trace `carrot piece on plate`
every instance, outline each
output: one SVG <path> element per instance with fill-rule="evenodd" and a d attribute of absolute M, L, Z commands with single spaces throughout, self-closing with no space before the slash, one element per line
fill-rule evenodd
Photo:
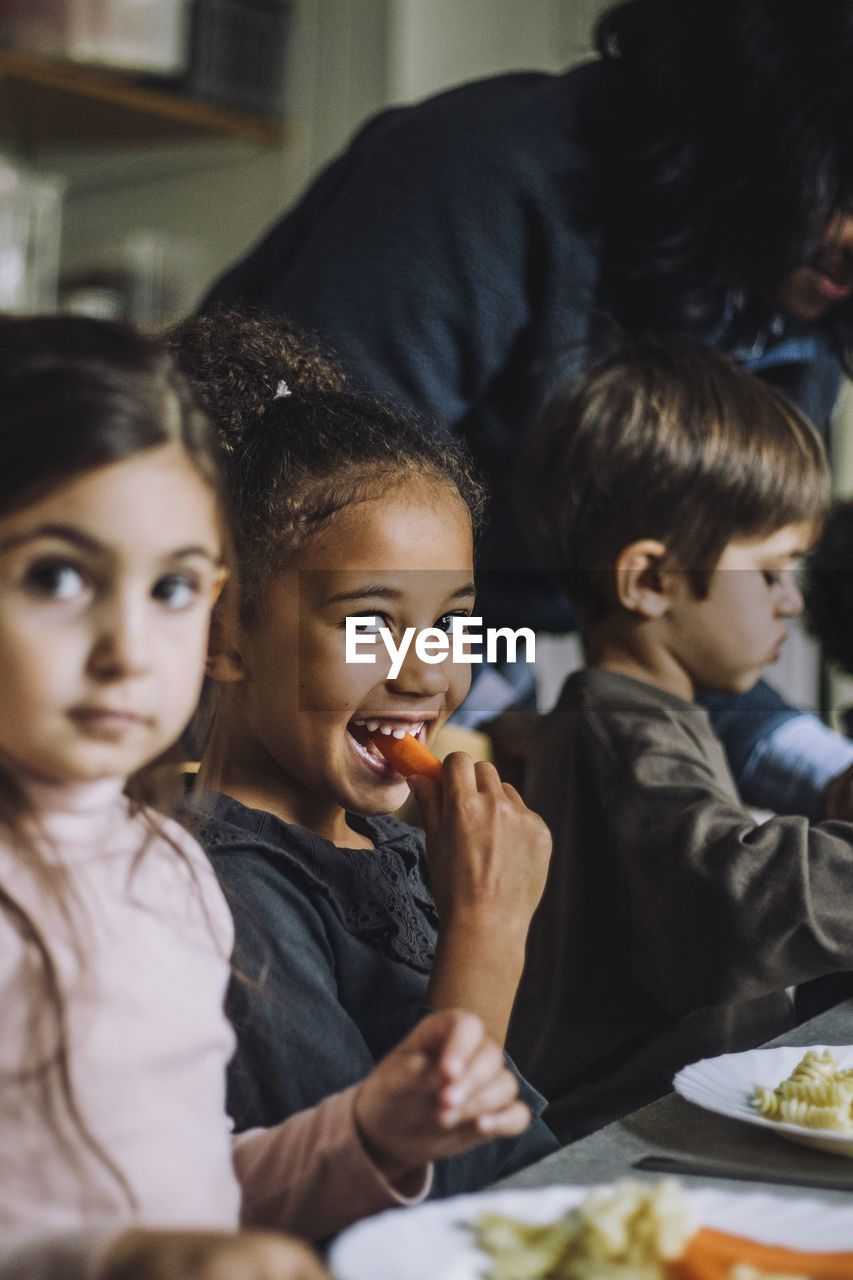
<path fill-rule="evenodd" d="M 722 1280 L 736 1264 L 746 1264 L 770 1275 L 774 1273 L 809 1276 L 809 1280 L 851 1280 L 853 1276 L 853 1251 L 838 1252 L 806 1251 L 784 1246 L 770 1245 L 703 1226 L 688 1242 L 681 1259 L 673 1266 L 673 1280 L 712 1280 L 716 1275 Z"/>

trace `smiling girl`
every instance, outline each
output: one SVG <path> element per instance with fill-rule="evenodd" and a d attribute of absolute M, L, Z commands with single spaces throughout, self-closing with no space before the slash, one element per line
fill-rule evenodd
<path fill-rule="evenodd" d="M 216 617 L 208 671 L 217 685 L 215 716 L 200 775 L 205 822 L 202 835 L 236 912 L 238 967 L 257 982 L 232 986 L 230 1009 L 238 1034 L 238 1051 L 230 1074 L 229 1105 L 239 1129 L 273 1122 L 358 1079 L 429 1010 L 460 1006 L 480 1015 L 494 1038 L 502 1043 L 521 970 L 529 921 L 542 892 L 551 845 L 546 828 L 490 765 L 457 753 L 445 759 L 442 785 L 418 778 L 413 786 L 425 814 L 426 835 L 387 816 L 408 798 L 409 788 L 371 741 L 375 732 L 408 730 L 428 745 L 468 690 L 470 665 L 422 662 L 411 645 L 395 678 L 385 648 L 376 647 L 376 663 L 346 663 L 347 618 L 372 617 L 399 641 L 407 627 L 451 629 L 454 617 L 470 614 L 474 598 L 472 527 L 483 497 L 457 445 L 429 437 L 418 423 L 371 396 L 353 393 L 317 394 L 295 388 L 290 396 L 271 397 L 263 415 L 222 414 L 231 494 L 236 511 L 241 600 Z M 554 1139 L 539 1121 L 525 1134 L 440 1163 L 433 1188 L 440 1194 L 480 1186 L 551 1148 Z M 538 1113 L 543 1101 L 524 1087 L 524 1095 Z"/>

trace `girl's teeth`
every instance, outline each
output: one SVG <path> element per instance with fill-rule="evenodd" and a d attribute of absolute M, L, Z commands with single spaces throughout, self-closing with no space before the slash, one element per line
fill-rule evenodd
<path fill-rule="evenodd" d="M 354 721 L 356 725 L 363 726 L 371 733 L 380 732 L 385 735 L 401 739 L 408 733 L 417 736 L 423 727 L 423 722 L 417 725 L 413 724 L 406 727 L 402 727 L 385 724 L 375 719 Z"/>

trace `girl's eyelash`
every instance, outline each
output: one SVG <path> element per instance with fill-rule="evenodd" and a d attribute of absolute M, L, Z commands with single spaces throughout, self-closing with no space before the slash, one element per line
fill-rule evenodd
<path fill-rule="evenodd" d="M 197 598 L 201 588 L 201 582 L 197 574 L 187 571 L 177 571 L 163 575 L 157 581 L 152 589 L 152 595 L 155 599 L 163 601 L 171 608 L 181 608 L 191 603 Z"/>
<path fill-rule="evenodd" d="M 433 624 L 435 628 L 449 631 L 452 627 L 452 619 L 459 617 L 471 617 L 471 611 L 467 609 L 462 609 L 441 614 Z M 388 626 L 390 620 L 388 615 L 379 611 L 347 615 L 338 624 L 342 630 L 346 627 L 348 617 L 371 617 L 375 618 L 375 626 Z"/>
<path fill-rule="evenodd" d="M 453 624 L 453 619 L 458 618 L 471 617 L 471 611 L 466 609 L 462 609 L 449 612 L 442 615 L 436 620 L 435 627 L 449 632 L 452 628 Z"/>
<path fill-rule="evenodd" d="M 762 571 L 765 582 L 768 586 L 778 585 L 781 581 L 781 571 L 765 570 Z"/>
<path fill-rule="evenodd" d="M 371 618 L 375 619 L 374 626 L 388 626 L 390 616 L 377 610 L 373 610 L 346 615 L 338 624 L 341 629 L 345 629 L 348 618 Z M 365 623 L 365 627 L 369 624 Z"/>

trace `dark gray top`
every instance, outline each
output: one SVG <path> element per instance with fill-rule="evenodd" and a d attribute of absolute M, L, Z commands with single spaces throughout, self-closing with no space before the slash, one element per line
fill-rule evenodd
<path fill-rule="evenodd" d="M 239 976 L 232 982 L 227 1006 L 238 1036 L 238 1049 L 229 1072 L 228 1106 L 238 1131 L 258 1125 L 268 1126 L 358 1081 L 427 1013 L 426 990 L 435 947 L 437 918 L 428 882 L 422 832 L 390 818 L 348 818 L 351 826 L 374 841 L 375 850 L 344 850 L 313 833 L 213 792 L 196 800 L 204 818 L 200 834 L 227 894 L 236 925 L 235 967 Z M 539 1117 L 545 1101 L 522 1080 L 521 1093 L 536 1117 L 528 1131 L 516 1139 L 499 1139 L 471 1152 L 438 1163 L 432 1195 L 446 1195 L 480 1188 L 556 1148 L 556 1141 Z"/>
<path fill-rule="evenodd" d="M 522 1069 L 552 1102 L 545 1117 L 563 1140 L 580 1135 L 666 1092 L 676 1069 L 694 1059 L 757 1046 L 790 1026 L 793 1012 L 785 988 L 836 970 L 853 969 L 853 825 L 837 822 L 811 826 L 803 817 L 777 817 L 758 825 L 739 799 L 721 748 L 703 708 L 624 676 L 589 668 L 569 677 L 557 706 L 541 723 L 534 743 L 526 799 L 549 822 L 555 851 L 543 900 L 532 922 L 526 964 L 507 1045 Z"/>

